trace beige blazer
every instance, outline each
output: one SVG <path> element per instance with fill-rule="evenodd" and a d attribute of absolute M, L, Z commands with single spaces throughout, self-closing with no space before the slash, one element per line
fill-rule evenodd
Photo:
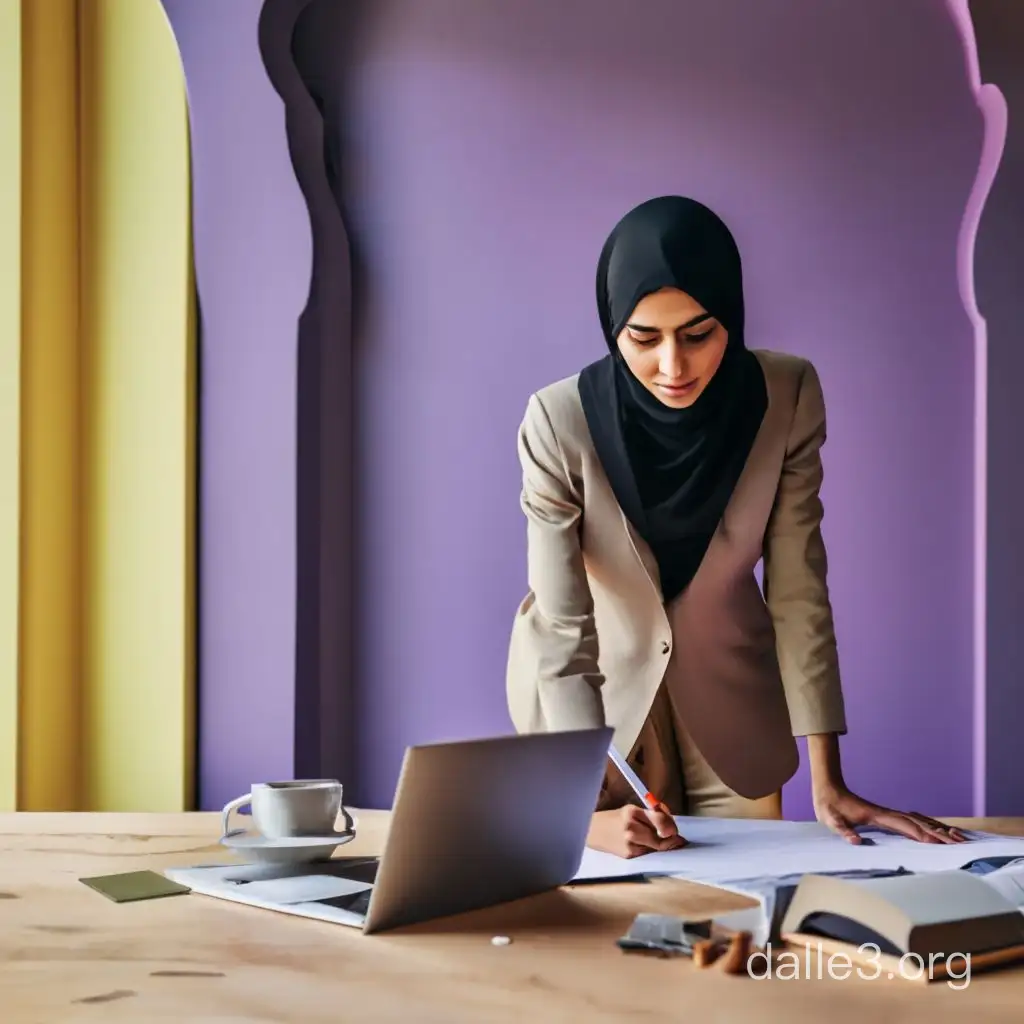
<path fill-rule="evenodd" d="M 507 667 L 507 698 L 514 727 L 521 732 L 578 729 L 610 724 L 618 750 L 628 757 L 664 679 L 671 680 L 672 696 L 695 744 L 722 781 L 740 795 L 754 799 L 776 792 L 798 767 L 797 735 L 847 731 L 820 523 L 821 448 L 826 436 L 825 406 L 818 376 L 811 362 L 794 356 L 758 350 L 767 385 L 768 408 L 742 474 L 698 572 L 688 587 L 666 607 L 653 554 L 623 513 L 599 461 L 586 422 L 574 374 L 531 395 L 517 438 L 523 476 L 521 503 L 527 522 L 529 588 L 514 617 Z M 764 596 L 753 572 L 763 557 Z"/>

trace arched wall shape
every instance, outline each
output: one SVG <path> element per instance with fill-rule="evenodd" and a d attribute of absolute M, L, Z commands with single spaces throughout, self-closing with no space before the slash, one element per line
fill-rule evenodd
<path fill-rule="evenodd" d="M 197 375 L 188 112 L 181 64 L 171 29 L 157 0 L 126 6 L 114 0 L 79 2 L 82 132 L 80 318 L 83 334 L 80 392 L 87 396 L 80 411 L 85 470 L 82 477 L 83 668 L 83 741 L 87 764 L 85 806 L 104 810 L 184 810 L 194 803 L 195 432 Z"/>
<path fill-rule="evenodd" d="M 266 0 L 260 20 L 260 47 L 269 77 L 284 102 L 289 153 L 309 212 L 313 243 L 313 266 L 308 300 L 299 319 L 297 359 L 297 521 L 296 544 L 297 572 L 294 763 L 297 776 L 350 778 L 353 766 L 352 729 L 352 632 L 352 436 L 351 272 L 348 236 L 331 188 L 331 167 L 325 163 L 326 135 L 323 113 L 296 67 L 292 44 L 309 8 L 309 0 Z"/>
<path fill-rule="evenodd" d="M 195 310 L 191 231 L 188 120 L 181 64 L 167 20 L 157 0 L 122 5 L 109 0 L 16 0 L 3 6 L 4 72 L 0 95 L 5 141 L 2 169 L 6 232 L 0 314 L 4 326 L 0 370 L 4 391 L 0 469 L 4 501 L 0 647 L 3 661 L 0 805 L 27 810 L 183 810 L 193 805 L 194 733 Z"/>
<path fill-rule="evenodd" d="M 985 744 L 980 752 L 978 810 L 993 815 L 1020 814 L 1024 805 L 1024 774 L 1019 769 L 1020 739 L 1024 731 L 1024 692 L 1019 675 L 1024 656 L 1021 623 L 1024 618 L 1024 576 L 1021 572 L 1021 525 L 1024 520 L 1024 473 L 1020 452 L 1023 430 L 1019 384 L 1024 377 L 1024 347 L 1021 343 L 1024 303 L 1019 281 L 1024 260 L 1024 132 L 1012 116 L 1024 109 L 1024 6 L 1005 0 L 970 0 L 969 11 L 960 12 L 973 27 L 977 97 L 990 125 L 991 153 L 986 176 L 991 186 L 978 224 L 973 256 L 976 304 L 984 321 L 987 345 L 986 406 L 982 411 L 986 445 L 984 453 L 985 495 L 982 547 L 984 614 L 979 623 L 984 673 L 984 699 L 978 703 L 978 725 Z"/>
<path fill-rule="evenodd" d="M 332 682 L 314 653 L 296 675 L 317 681 L 303 696 L 283 652 L 303 645 L 288 573 L 302 577 L 302 551 L 328 551 L 313 480 L 296 470 L 307 408 L 309 469 L 323 463 L 324 390 L 302 380 L 294 321 L 308 299 L 305 329 L 321 339 L 312 254 L 318 221 L 351 242 L 355 306 L 357 659 L 353 800 L 386 804 L 406 741 L 507 730 L 501 679 L 509 616 L 524 586 L 513 433 L 527 392 L 593 357 L 592 262 L 605 230 L 627 204 L 652 191 L 694 191 L 721 207 L 744 241 L 755 326 L 766 345 L 809 354 L 822 370 L 831 421 L 826 457 L 826 526 L 852 730 L 844 744 L 851 781 L 878 798 L 944 813 L 968 813 L 996 784 L 994 709 L 1010 690 L 987 676 L 1012 603 L 989 619 L 987 649 L 972 659 L 972 585 L 986 574 L 972 559 L 975 531 L 974 416 L 975 325 L 960 302 L 970 210 L 991 136 L 970 74 L 969 14 L 924 3 L 848 2 L 828 7 L 786 0 L 763 14 L 733 0 L 658 8 L 665 40 L 702 34 L 708 54 L 621 69 L 621 40 L 634 30 L 611 5 L 522 5 L 516 16 L 453 4 L 278 2 L 277 25 L 294 24 L 294 67 L 313 102 L 254 71 L 258 0 L 211 6 L 164 0 L 181 42 L 194 118 L 200 299 L 221 306 L 222 361 L 204 354 L 210 446 L 221 458 L 204 520 L 203 767 L 205 806 L 297 763 L 296 740 L 315 731 Z M 231 361 L 241 354 L 241 312 L 261 320 L 257 336 L 287 341 L 234 393 Z M 985 282 L 1008 266 L 985 216 L 978 231 L 978 297 L 997 349 Z M 259 468 L 262 530 L 232 536 L 232 521 L 253 496 L 231 475 L 269 451 Z M 321 173 L 305 161 L 318 132 L 324 133 L 324 172 L 338 209 L 324 211 Z M 1009 513 L 996 551 L 998 508 L 989 500 L 989 553 L 1008 566 Z M 310 609 L 328 610 L 319 570 L 310 563 Z M 636 147 L 665 137 L 668 124 L 675 146 L 659 161 Z M 787 796 L 787 814 L 807 813 L 802 775 Z M 989 570 L 988 606 L 1016 592 Z M 272 88 L 305 120 L 287 130 Z M 979 708 L 986 723 L 976 748 L 965 724 Z M 273 199 L 254 203 L 242 165 Z M 475 330 L 455 336 L 446 324 L 469 313 Z M 297 521 L 277 503 L 292 481 Z M 334 622 L 310 626 L 310 653 Z M 268 401 L 272 415 L 257 417 L 255 394 Z M 345 425 L 336 422 L 333 443 L 343 452 Z M 262 41 L 272 79 L 276 50 Z M 992 194 L 1012 187 L 1004 168 Z M 728 75 L 712 57 L 728 52 Z"/>
<path fill-rule="evenodd" d="M 181 54 L 189 96 L 194 176 L 195 261 L 202 322 L 200 353 L 200 425 L 199 637 L 198 641 L 200 798 L 203 807 L 218 807 L 259 779 L 294 776 L 296 594 L 297 321 L 307 299 L 312 265 L 310 220 L 289 158 L 283 106 L 266 74 L 259 51 L 258 30 L 263 0 L 195 4 L 192 0 L 163 0 Z"/>
<path fill-rule="evenodd" d="M 831 434 L 826 449 L 826 531 L 851 727 L 845 746 L 849 781 L 877 799 L 949 814 L 971 810 L 972 619 L 973 335 L 958 294 L 956 252 L 962 215 L 975 178 L 984 128 L 964 73 L 961 39 L 946 9 L 925 2 L 815 5 L 794 0 L 758 7 L 736 1 L 656 5 L 642 60 L 622 53 L 636 22 L 615 5 L 521 3 L 513 19 L 484 4 L 386 2 L 337 5 L 314 0 L 296 31 L 295 56 L 328 125 L 327 148 L 356 256 L 357 570 L 359 800 L 376 805 L 390 800 L 402 750 L 410 742 L 506 730 L 503 669 L 512 612 L 523 592 L 525 558 L 513 437 L 530 391 L 580 367 L 601 352 L 592 305 L 592 271 L 603 236 L 621 212 L 646 195 L 669 191 L 694 194 L 723 211 L 745 251 L 753 344 L 808 354 L 822 373 Z M 787 795 L 787 813 L 803 816 L 811 811 L 803 771 Z M 679 39 L 702 40 L 679 61 Z"/>

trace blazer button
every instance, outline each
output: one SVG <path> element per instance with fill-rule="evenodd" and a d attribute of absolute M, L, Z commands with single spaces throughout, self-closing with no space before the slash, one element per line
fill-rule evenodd
<path fill-rule="evenodd" d="M 666 641 L 662 641 L 661 648 L 661 654 L 668 654 L 670 651 L 670 644 Z"/>

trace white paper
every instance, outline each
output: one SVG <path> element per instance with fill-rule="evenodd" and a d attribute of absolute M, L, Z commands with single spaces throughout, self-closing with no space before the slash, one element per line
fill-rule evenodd
<path fill-rule="evenodd" d="M 187 886 L 196 894 L 314 919 L 360 928 L 364 925 L 366 916 L 313 899 L 302 902 L 282 902 L 259 898 L 253 891 L 253 885 L 281 881 L 290 881 L 302 877 L 301 872 L 283 865 L 245 864 L 186 868 L 168 868 L 163 871 L 164 876 Z M 370 888 L 366 883 L 351 883 Z M 337 881 L 351 881 L 339 877 Z"/>
<path fill-rule="evenodd" d="M 366 891 L 372 888 L 372 883 L 347 878 L 320 874 L 251 882 L 241 887 L 243 896 L 272 903 L 293 904 L 330 899 Z"/>
<path fill-rule="evenodd" d="M 1012 862 L 995 870 L 979 876 L 985 882 L 1012 902 L 1017 907 L 1024 911 L 1024 862 Z"/>
<path fill-rule="evenodd" d="M 716 925 L 731 931 L 747 931 L 751 933 L 751 941 L 755 947 L 765 947 L 771 939 L 771 929 L 774 911 L 774 898 L 765 895 L 751 894 L 761 902 L 756 906 L 716 914 L 712 919 Z"/>
<path fill-rule="evenodd" d="M 968 842 L 953 844 L 925 844 L 878 830 L 858 830 L 868 842 L 855 846 L 817 822 L 677 817 L 678 831 L 690 841 L 688 846 L 680 850 L 625 859 L 587 848 L 575 878 L 581 880 L 639 874 L 667 875 L 713 884 L 736 880 L 812 872 L 858 869 L 896 869 L 902 867 L 914 872 L 953 869 L 983 857 L 1024 856 L 1024 838 L 1004 837 L 973 831 Z"/>

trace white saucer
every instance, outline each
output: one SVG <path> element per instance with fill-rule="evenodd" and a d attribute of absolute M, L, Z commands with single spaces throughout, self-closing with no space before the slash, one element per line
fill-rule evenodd
<path fill-rule="evenodd" d="M 257 833 L 235 830 L 220 838 L 220 843 L 250 861 L 260 863 L 300 863 L 329 859 L 337 847 L 351 842 L 355 837 L 355 831 L 335 833 L 323 836 L 304 836 L 269 838 Z"/>

